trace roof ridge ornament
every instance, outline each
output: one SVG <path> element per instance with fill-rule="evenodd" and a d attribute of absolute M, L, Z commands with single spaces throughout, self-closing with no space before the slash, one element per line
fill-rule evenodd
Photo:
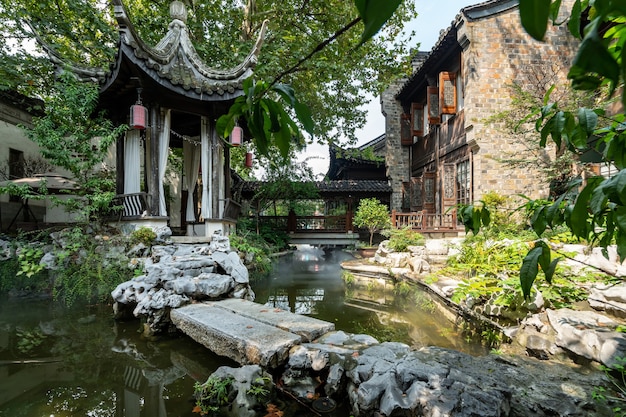
<path fill-rule="evenodd" d="M 187 9 L 184 3 L 178 0 L 174 0 L 170 5 L 170 15 L 173 20 L 179 20 L 186 24 L 188 15 Z"/>

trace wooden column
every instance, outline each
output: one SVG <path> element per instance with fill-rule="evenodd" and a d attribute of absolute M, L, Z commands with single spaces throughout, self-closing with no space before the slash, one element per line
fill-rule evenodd
<path fill-rule="evenodd" d="M 151 106 L 150 110 L 151 114 L 150 120 L 151 124 L 150 135 L 151 140 L 150 147 L 151 170 L 149 176 L 149 192 L 151 196 L 150 207 L 151 215 L 158 215 L 159 213 L 160 198 L 159 179 L 159 144 L 160 130 L 161 126 L 160 113 L 158 106 Z"/>
<path fill-rule="evenodd" d="M 117 138 L 116 145 L 116 194 L 124 194 L 124 181 L 125 175 L 124 161 L 125 137 L 126 136 L 122 135 Z"/>

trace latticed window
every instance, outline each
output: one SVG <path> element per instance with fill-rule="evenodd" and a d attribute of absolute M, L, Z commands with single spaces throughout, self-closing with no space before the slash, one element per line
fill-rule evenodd
<path fill-rule="evenodd" d="M 458 163 L 456 169 L 456 177 L 457 199 L 457 204 L 471 204 L 471 184 L 470 165 L 469 160 L 465 160 L 465 161 Z"/>

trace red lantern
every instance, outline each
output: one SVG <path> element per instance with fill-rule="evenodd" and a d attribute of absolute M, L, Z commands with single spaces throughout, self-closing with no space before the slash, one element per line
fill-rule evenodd
<path fill-rule="evenodd" d="M 236 147 L 241 145 L 242 143 L 243 134 L 243 130 L 240 126 L 235 126 L 232 131 L 230 137 L 230 141 L 231 145 Z"/>
<path fill-rule="evenodd" d="M 253 164 L 253 156 L 251 152 L 247 152 L 245 158 L 245 165 L 247 168 L 251 168 Z"/>
<path fill-rule="evenodd" d="M 140 104 L 136 104 L 131 106 L 130 113 L 130 124 L 131 128 L 138 129 L 145 129 L 148 116 L 148 112 L 147 108 Z"/>

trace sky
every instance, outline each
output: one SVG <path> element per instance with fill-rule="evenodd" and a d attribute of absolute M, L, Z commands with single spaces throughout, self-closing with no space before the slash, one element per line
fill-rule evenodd
<path fill-rule="evenodd" d="M 413 40 L 420 43 L 419 51 L 430 51 L 439 37 L 440 31 L 447 29 L 461 9 L 469 5 L 480 3 L 484 0 L 415 0 L 418 16 L 407 25 L 409 30 L 414 30 L 416 34 Z M 357 130 L 358 144 L 360 145 L 369 142 L 384 133 L 384 118 L 381 112 L 379 97 L 374 97 L 368 105 L 364 106 L 367 111 L 367 121 L 363 129 Z M 309 157 L 307 164 L 312 167 L 315 175 L 321 180 L 328 169 L 329 150 L 327 146 L 315 145 L 308 145 L 305 151 L 299 157 L 300 162 Z"/>

